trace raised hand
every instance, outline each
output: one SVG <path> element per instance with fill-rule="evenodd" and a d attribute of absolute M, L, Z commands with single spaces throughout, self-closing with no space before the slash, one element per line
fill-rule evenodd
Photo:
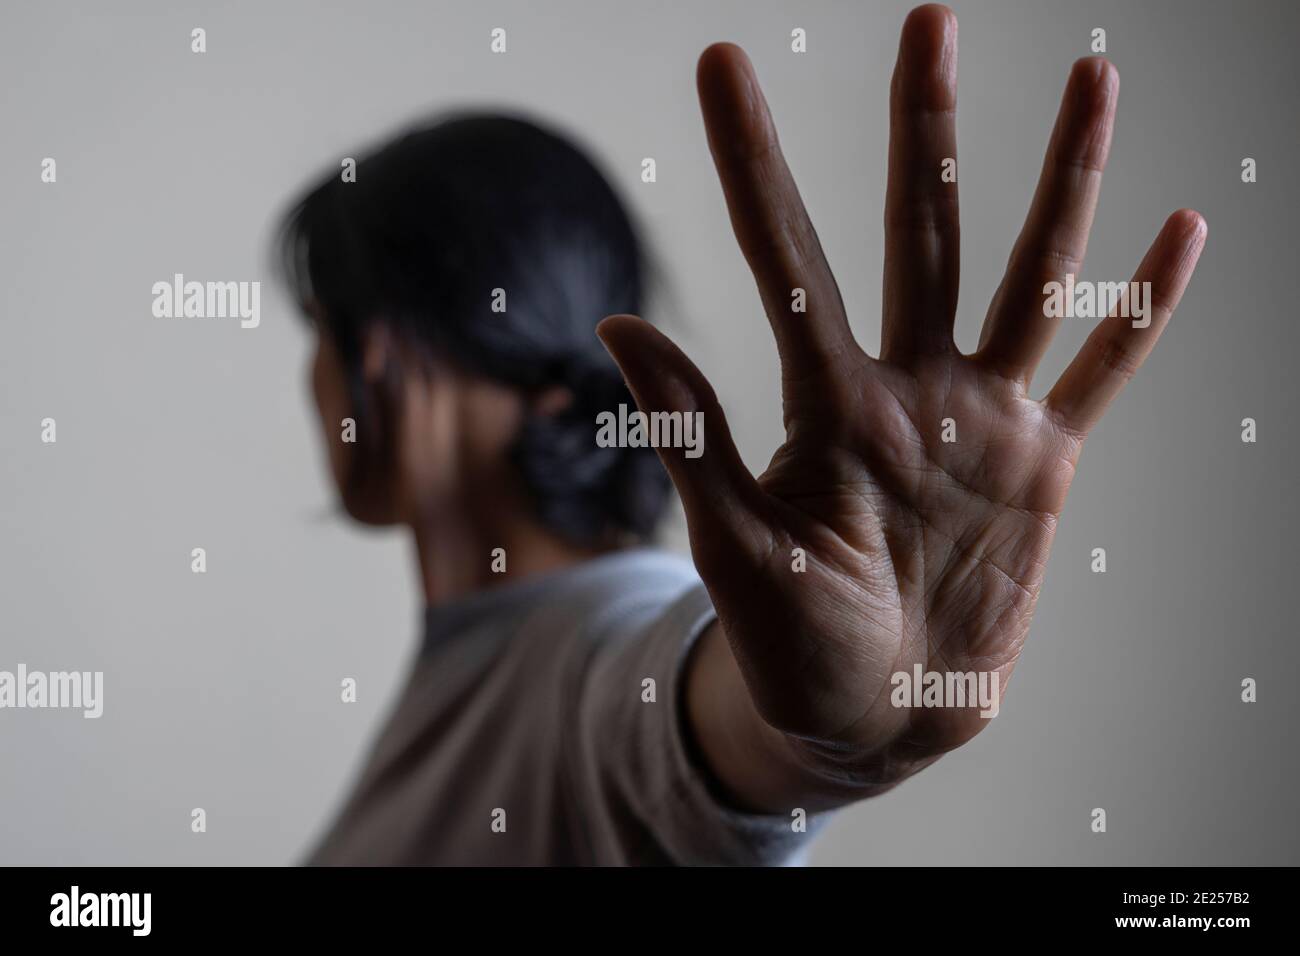
<path fill-rule="evenodd" d="M 1133 279 L 1152 283 L 1149 326 L 1115 315 L 1103 320 L 1044 400 L 1029 397 L 1029 380 L 1061 320 L 1044 318 L 1043 284 L 1080 272 L 1108 150 L 1119 83 L 1116 69 L 1098 57 L 1078 61 L 1070 75 L 1032 205 L 986 319 L 978 351 L 961 355 L 952 339 L 959 273 L 958 187 L 941 176 L 944 160 L 955 157 L 956 19 L 947 7 L 914 9 L 905 23 L 892 85 L 882 347 L 876 360 L 853 341 L 836 283 L 786 164 L 752 67 L 739 47 L 720 43 L 707 49 L 699 62 L 698 84 L 708 138 L 740 248 L 752 269 L 780 353 L 786 439 L 757 480 L 739 458 L 713 391 L 700 371 L 664 335 L 634 316 L 610 316 L 599 329 L 643 411 L 703 411 L 705 454 L 693 459 L 670 447 L 660 451 L 686 509 L 693 556 L 719 615 L 722 632 L 692 679 L 690 714 L 707 759 L 741 802 L 775 809 L 821 780 L 828 805 L 889 785 L 983 729 L 979 708 L 902 708 L 891 705 L 891 675 L 911 670 L 996 673 L 1004 689 L 1026 638 L 1055 530 L 1085 437 L 1155 345 L 1186 286 L 1206 238 L 1206 224 L 1196 212 L 1181 210 L 1168 218 Z M 786 772 L 779 786 L 743 763 L 776 740 L 807 779 Z M 766 743 L 748 745 L 759 731 L 734 724 L 756 714 Z M 806 312 L 792 311 L 794 289 L 805 290 Z M 793 571 L 795 548 L 806 554 L 806 572 Z"/>

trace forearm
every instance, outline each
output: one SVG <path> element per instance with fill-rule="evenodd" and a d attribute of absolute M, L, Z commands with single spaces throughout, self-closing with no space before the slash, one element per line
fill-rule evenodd
<path fill-rule="evenodd" d="M 812 812 L 830 809 L 883 793 L 936 759 L 937 755 L 899 757 L 897 749 L 871 755 L 839 751 L 784 734 L 767 723 L 756 710 L 730 648 L 722 625 L 716 621 L 699 639 L 686 666 L 684 708 L 698 754 L 724 797 L 739 809 L 756 812 L 787 814 L 796 807 Z"/>

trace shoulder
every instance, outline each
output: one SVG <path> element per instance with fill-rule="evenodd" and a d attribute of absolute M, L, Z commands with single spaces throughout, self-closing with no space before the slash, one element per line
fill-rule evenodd
<path fill-rule="evenodd" d="M 686 557 L 657 548 L 638 548 L 607 555 L 579 567 L 565 589 L 564 602 L 582 615 L 582 626 L 578 629 L 587 639 L 598 640 L 620 633 L 633 632 L 657 619 L 686 595 L 703 587 L 692 562 Z"/>
<path fill-rule="evenodd" d="M 635 548 L 605 554 L 539 581 L 526 606 L 521 608 L 511 625 L 506 655 L 540 664 L 539 658 L 547 659 L 548 666 L 574 663 L 598 646 L 633 638 L 657 627 L 688 594 L 703 593 L 703 586 L 690 559 L 656 548 Z"/>

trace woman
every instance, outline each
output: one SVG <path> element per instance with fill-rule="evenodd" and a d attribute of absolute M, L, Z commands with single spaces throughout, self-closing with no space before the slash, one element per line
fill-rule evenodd
<path fill-rule="evenodd" d="M 561 138 L 520 120 L 482 116 L 454 119 L 401 139 L 358 164 L 355 183 L 325 182 L 293 209 L 285 232 L 288 270 L 319 335 L 313 385 L 342 502 L 356 520 L 411 529 L 428 608 L 423 651 L 344 811 L 311 859 L 316 863 L 768 863 L 794 860 L 822 812 L 884 791 L 971 738 L 996 710 L 1027 633 L 1056 523 L 1086 434 L 1150 351 L 1184 289 L 1206 238 L 1203 219 L 1188 210 L 1170 216 L 1134 279 L 1152 283 L 1154 312 L 1145 328 L 1108 317 L 1044 400 L 1030 399 L 1027 384 L 1058 323 L 1043 316 L 1041 286 L 1081 265 L 1112 129 L 1119 78 L 1102 59 L 1081 59 L 1071 72 L 1037 192 L 975 353 L 962 356 L 951 340 L 959 271 L 956 184 L 943 174 L 955 152 L 956 20 L 944 6 L 924 6 L 906 19 L 892 90 L 883 333 L 880 359 L 869 358 L 852 338 L 836 285 L 783 158 L 752 68 L 738 47 L 716 44 L 702 55 L 698 78 L 705 125 L 739 244 L 753 271 L 782 357 L 786 441 L 758 479 L 740 461 L 709 383 L 674 345 L 639 318 L 646 286 L 642 252 L 625 210 L 587 159 Z M 647 449 L 597 447 L 596 417 L 633 401 L 596 338 L 617 362 L 641 410 L 703 415 L 704 454 L 657 448 L 687 511 L 693 563 L 642 547 L 666 501 L 666 481 Z M 895 693 L 911 675 L 972 691 L 961 700 Z"/>

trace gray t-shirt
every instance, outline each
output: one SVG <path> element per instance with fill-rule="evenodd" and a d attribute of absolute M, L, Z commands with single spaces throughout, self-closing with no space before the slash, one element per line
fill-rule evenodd
<path fill-rule="evenodd" d="M 343 810 L 308 862 L 317 865 L 460 864 L 472 865 L 779 864 L 795 863 L 810 834 L 795 831 L 792 817 L 745 814 L 729 808 L 716 797 L 688 746 L 681 709 L 683 663 L 690 646 L 716 615 L 690 562 L 664 552 L 640 549 L 614 553 L 559 572 L 508 583 L 427 611 L 423 648 Z M 654 681 L 654 701 L 648 702 L 647 679 Z"/>

